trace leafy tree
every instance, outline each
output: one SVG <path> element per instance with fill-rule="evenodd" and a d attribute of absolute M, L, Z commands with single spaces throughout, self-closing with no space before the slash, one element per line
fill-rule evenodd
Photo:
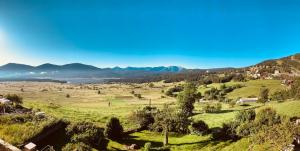
<path fill-rule="evenodd" d="M 164 145 L 168 145 L 168 140 L 169 132 L 172 127 L 172 124 L 174 120 L 174 114 L 175 112 L 173 108 L 171 108 L 166 104 L 165 104 L 162 110 L 157 113 L 155 117 L 155 121 L 154 126 L 157 127 L 161 127 L 164 133 L 164 139 L 163 143 Z"/>
<path fill-rule="evenodd" d="M 178 99 L 179 107 L 180 108 L 182 113 L 186 114 L 187 116 L 191 116 L 193 112 L 194 107 L 194 103 L 195 103 L 197 97 L 196 88 L 195 84 L 191 83 L 186 83 L 182 92 L 180 93 L 179 94 L 177 98 Z"/>
<path fill-rule="evenodd" d="M 265 104 L 268 100 L 269 98 L 269 89 L 267 88 L 261 88 L 259 97 L 258 102 Z"/>
<path fill-rule="evenodd" d="M 22 97 L 15 94 L 9 94 L 5 96 L 5 98 L 13 102 L 15 105 L 19 105 L 23 103 L 23 98 Z"/>
<path fill-rule="evenodd" d="M 113 118 L 110 118 L 106 125 L 106 128 L 104 132 L 106 137 L 113 140 L 120 140 L 123 136 L 123 128 L 121 124 L 120 123 L 119 119 L 115 117 L 111 117 Z"/>

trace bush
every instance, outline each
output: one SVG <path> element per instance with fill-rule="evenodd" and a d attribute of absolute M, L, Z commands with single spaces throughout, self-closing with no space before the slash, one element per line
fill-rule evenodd
<path fill-rule="evenodd" d="M 5 98 L 11 101 L 16 105 L 22 104 L 23 102 L 23 98 L 22 97 L 15 94 L 9 94 L 5 96 Z"/>
<path fill-rule="evenodd" d="M 123 135 L 123 128 L 121 124 L 120 123 L 119 119 L 115 117 L 113 117 L 107 122 L 106 127 L 105 132 L 104 132 L 106 137 L 113 140 L 118 140 L 122 139 Z"/>
<path fill-rule="evenodd" d="M 285 148 L 289 145 L 293 143 L 294 139 L 294 137 L 300 134 L 300 127 L 291 122 L 287 119 L 285 119 L 282 123 L 273 125 L 271 126 L 266 126 L 262 127 L 258 133 L 256 133 L 252 139 L 252 142 L 255 144 L 263 146 L 267 146 L 268 147 L 264 150 L 285 150 Z"/>
<path fill-rule="evenodd" d="M 165 93 L 167 96 L 175 97 L 178 95 L 176 94 L 175 93 L 175 92 L 179 92 L 183 91 L 183 86 L 176 86 L 174 87 L 173 87 L 167 90 Z"/>
<path fill-rule="evenodd" d="M 209 129 L 208 125 L 203 121 L 202 120 L 194 122 L 190 125 L 190 132 L 193 134 L 199 135 L 203 135 L 208 134 L 209 130 Z"/>
<path fill-rule="evenodd" d="M 220 112 L 222 108 L 222 104 L 220 103 L 216 103 L 210 104 L 209 103 L 205 104 L 202 108 L 202 110 L 206 113 L 216 113 Z"/>
<path fill-rule="evenodd" d="M 151 142 L 146 142 L 148 143 L 145 143 L 144 147 L 144 151 L 150 151 L 151 149 L 151 144 L 152 146 Z"/>
<path fill-rule="evenodd" d="M 65 145 L 62 149 L 62 151 L 92 151 L 92 148 L 85 144 L 81 142 L 77 143 L 69 143 Z"/>
<path fill-rule="evenodd" d="M 235 130 L 237 126 L 235 122 L 231 122 L 226 124 L 224 122 L 222 126 L 222 127 L 215 128 L 211 130 L 212 132 L 212 136 L 211 136 L 213 140 L 234 140 L 238 139 L 238 135 L 237 137 Z"/>
<path fill-rule="evenodd" d="M 66 94 L 66 98 L 70 98 L 70 94 Z"/>
<path fill-rule="evenodd" d="M 94 124 L 87 122 L 82 122 L 78 123 L 74 123 L 69 125 L 66 129 L 67 135 L 69 135 L 71 138 L 71 142 L 74 143 L 79 143 L 81 142 L 90 146 L 92 146 L 96 148 L 106 148 L 106 145 L 108 144 L 104 144 L 105 140 L 104 134 L 103 133 L 103 129 L 101 128 L 96 127 Z"/>
<path fill-rule="evenodd" d="M 134 96 L 140 99 L 142 98 L 141 94 L 134 94 Z"/>
<path fill-rule="evenodd" d="M 236 114 L 235 119 L 238 123 L 248 122 L 254 120 L 256 115 L 255 111 L 253 110 L 242 110 L 237 113 L 239 114 Z"/>
<path fill-rule="evenodd" d="M 271 126 L 275 124 L 280 123 L 281 120 L 279 115 L 275 112 L 277 111 L 269 107 L 268 107 L 266 108 L 265 108 L 259 111 L 256 116 L 255 121 L 259 125 L 264 125 Z"/>
<path fill-rule="evenodd" d="M 154 118 L 153 113 L 157 111 L 158 110 L 154 107 L 147 106 L 145 107 L 141 110 L 137 110 L 137 111 L 132 113 L 129 118 L 130 119 L 134 122 L 139 124 L 141 128 L 145 129 L 149 127 L 150 125 L 154 123 Z"/>

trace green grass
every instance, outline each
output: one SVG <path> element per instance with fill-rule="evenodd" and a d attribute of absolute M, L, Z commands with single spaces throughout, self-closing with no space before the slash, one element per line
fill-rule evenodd
<path fill-rule="evenodd" d="M 78 85 L 39 83 L 13 83 L 15 84 L 0 85 L 0 89 L 3 90 L 3 94 L 8 93 L 17 93 L 24 97 L 24 106 L 33 108 L 34 110 L 39 109 L 54 117 L 66 119 L 72 121 L 80 121 L 84 120 L 93 122 L 102 127 L 111 116 L 115 116 L 119 118 L 126 129 L 133 128 L 137 126 L 128 121 L 128 117 L 131 112 L 148 105 L 150 98 L 153 106 L 161 107 L 165 103 L 175 102 L 177 100 L 171 97 L 161 98 L 162 95 L 161 90 L 165 90 L 175 85 L 175 84 L 154 83 L 156 87 L 150 88 L 145 84 L 123 85 L 125 84 L 99 85 L 95 85 L 101 89 L 101 95 L 97 95 L 97 90 L 82 88 Z M 195 111 L 196 115 L 192 117 L 195 120 L 203 120 L 208 124 L 210 128 L 219 127 L 224 123 L 231 121 L 239 110 L 254 107 L 258 110 L 264 107 L 270 106 L 276 109 L 279 114 L 290 116 L 300 116 L 300 101 L 289 101 L 281 103 L 274 102 L 268 103 L 261 108 L 262 104 L 254 103 L 250 103 L 250 106 L 244 107 L 237 105 L 230 109 L 227 104 L 223 104 L 222 113 L 209 113 L 201 114 L 202 103 L 195 103 Z M 243 139 L 236 142 L 221 142 L 211 141 L 209 136 L 183 135 L 172 135 L 169 137 L 171 150 L 179 151 L 200 150 L 205 150 L 209 151 L 214 150 L 234 151 L 247 150 L 249 143 L 248 139 Z M 48 123 L 47 122 L 36 125 L 31 123 L 6 125 L 2 123 L 0 126 L 0 136 L 12 143 L 18 144 L 28 137 L 32 136 Z M 238 82 L 229 82 L 225 85 L 243 84 L 245 87 L 235 90 L 228 94 L 228 98 L 247 97 L 253 94 L 257 96 L 262 86 L 268 87 L 271 95 L 274 91 L 285 88 L 281 85 L 279 80 L 254 80 L 256 81 Z M 142 148 L 146 142 L 152 142 L 154 147 L 162 147 L 163 134 L 146 131 L 132 134 L 130 138 L 121 143 L 110 141 L 108 148 L 111 150 L 124 149 L 122 144 L 137 144 Z M 210 84 L 207 88 L 199 87 L 199 91 L 203 93 L 207 90 L 213 87 L 218 87 L 222 84 Z M 136 99 L 131 93 L 132 90 L 142 95 L 144 99 Z M 25 85 L 23 93 L 19 90 L 22 85 Z M 46 87 L 49 91 L 43 92 L 39 91 Z M 66 94 L 70 94 L 71 98 L 66 98 Z M 108 102 L 111 102 L 111 106 L 108 108 Z M 57 91 L 60 87 L 63 91 Z M 86 85 L 91 87 L 93 85 Z"/>
<path fill-rule="evenodd" d="M 281 81 L 279 80 L 251 80 L 249 81 L 241 83 L 246 86 L 245 87 L 238 89 L 235 90 L 227 95 L 227 97 L 232 99 L 236 99 L 240 97 L 258 96 L 261 88 L 264 87 L 268 88 L 270 90 L 269 94 L 275 93 L 274 92 L 285 88 L 285 86 L 281 85 Z"/>
<path fill-rule="evenodd" d="M 12 122 L 10 119 L 15 115 L 9 116 L 11 115 L 4 115 L 6 116 L 2 116 L 0 122 L 0 138 L 14 145 L 20 146 L 23 145 L 24 141 L 25 141 L 31 138 L 36 135 L 43 130 L 43 128 L 50 124 L 51 124 L 57 120 L 55 119 L 50 117 L 50 118 L 42 120 L 43 121 L 34 121 L 16 122 Z"/>
<path fill-rule="evenodd" d="M 218 141 L 214 141 L 210 139 L 210 135 L 205 136 L 189 135 L 172 135 L 172 133 L 169 137 L 169 146 L 172 151 L 212 151 L 225 150 L 230 151 L 228 150 L 235 151 L 245 150 L 248 148 L 247 144 L 248 143 L 244 141 L 238 142 L 232 142 L 228 141 L 222 142 Z M 143 147 L 145 143 L 150 142 L 151 142 L 152 146 L 154 149 L 162 146 L 162 142 L 164 137 L 161 133 L 157 133 L 146 131 L 141 131 L 143 132 L 138 132 L 133 134 L 126 140 L 121 144 L 117 142 L 113 141 L 109 141 L 111 142 L 108 144 L 108 149 L 111 150 L 124 150 L 124 146 L 122 144 L 125 144 L 124 143 L 128 145 L 132 144 L 136 144 L 141 147 Z M 238 144 L 236 145 L 233 144 Z"/>

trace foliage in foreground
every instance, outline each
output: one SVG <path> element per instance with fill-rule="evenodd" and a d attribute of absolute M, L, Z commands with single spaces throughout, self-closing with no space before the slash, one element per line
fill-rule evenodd
<path fill-rule="evenodd" d="M 113 118 L 110 118 L 106 125 L 105 132 L 104 132 L 106 137 L 113 140 L 121 140 L 123 136 L 123 128 L 121 124 L 120 123 L 119 119 L 115 117 L 111 117 Z"/>
<path fill-rule="evenodd" d="M 76 144 L 82 144 L 82 143 L 92 147 L 101 149 L 105 149 L 107 145 L 106 142 L 103 131 L 103 129 L 98 127 L 91 123 L 87 122 L 80 122 L 78 123 L 73 123 L 69 125 L 66 129 L 68 136 L 70 136 L 71 140 L 71 143 Z"/>

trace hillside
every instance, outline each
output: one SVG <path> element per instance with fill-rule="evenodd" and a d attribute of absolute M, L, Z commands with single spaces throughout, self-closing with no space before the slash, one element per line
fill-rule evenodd
<path fill-rule="evenodd" d="M 300 53 L 293 55 L 277 59 L 269 60 L 267 60 L 255 65 L 248 68 L 251 71 L 256 70 L 254 71 L 261 74 L 268 73 L 276 74 L 276 72 L 282 74 L 294 76 L 299 76 L 300 70 Z"/>

